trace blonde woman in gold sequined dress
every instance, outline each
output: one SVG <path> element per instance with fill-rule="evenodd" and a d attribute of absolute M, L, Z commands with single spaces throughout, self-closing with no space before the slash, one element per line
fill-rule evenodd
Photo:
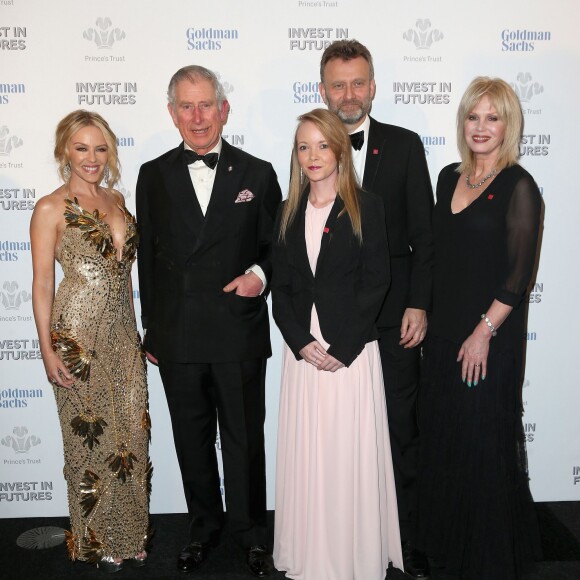
<path fill-rule="evenodd" d="M 125 207 L 123 196 L 112 188 L 120 177 L 115 136 L 104 119 L 95 113 L 79 110 L 69 114 L 57 125 L 55 155 L 64 184 L 36 204 L 30 227 L 33 264 L 33 308 L 47 377 L 54 387 L 64 446 L 64 474 L 67 482 L 71 529 L 66 536 L 70 559 L 89 561 L 108 573 L 121 570 L 124 560 L 136 566 L 144 565 L 146 556 L 151 468 L 148 457 L 149 421 L 145 364 L 134 315 L 130 274 L 138 242 L 135 220 Z M 64 276 L 55 295 L 55 260 L 60 263 Z"/>

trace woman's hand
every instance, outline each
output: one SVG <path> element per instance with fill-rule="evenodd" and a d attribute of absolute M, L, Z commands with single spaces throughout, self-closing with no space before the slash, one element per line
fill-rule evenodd
<path fill-rule="evenodd" d="M 326 351 L 318 341 L 313 341 L 301 349 L 299 353 L 304 360 L 309 363 L 318 368 L 319 364 L 328 356 Z"/>
<path fill-rule="evenodd" d="M 299 353 L 305 361 L 313 365 L 319 370 L 334 372 L 345 365 L 332 356 L 327 353 L 327 352 L 318 341 L 313 341 L 299 351 Z"/>
<path fill-rule="evenodd" d="M 471 334 L 462 345 L 458 354 L 457 362 L 463 361 L 462 368 L 462 379 L 464 383 L 467 379 L 467 387 L 476 386 L 480 377 L 485 380 L 487 373 L 487 362 L 489 350 L 489 342 L 492 338 L 492 329 L 488 326 L 486 321 L 482 319 Z M 511 312 L 513 308 L 496 300 L 494 300 L 484 316 L 491 320 L 493 325 L 493 330 L 497 331 Z"/>
<path fill-rule="evenodd" d="M 45 355 L 43 352 L 43 361 L 48 379 L 53 385 L 68 388 L 72 387 L 74 380 L 72 375 L 62 361 L 55 352 L 51 351 Z"/>
<path fill-rule="evenodd" d="M 462 361 L 462 379 L 465 384 L 467 379 L 467 387 L 477 386 L 480 376 L 483 381 L 487 374 L 487 361 L 489 350 L 489 342 L 492 336 L 488 328 L 483 328 L 480 323 L 468 338 L 463 343 L 458 354 L 457 362 Z"/>
<path fill-rule="evenodd" d="M 340 369 L 344 367 L 344 364 L 337 359 L 331 355 L 327 354 L 323 362 L 319 365 L 317 369 L 331 372 L 335 372 Z"/>

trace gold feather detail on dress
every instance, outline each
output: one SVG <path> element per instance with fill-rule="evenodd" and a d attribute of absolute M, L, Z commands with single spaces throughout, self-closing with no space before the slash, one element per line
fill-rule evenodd
<path fill-rule="evenodd" d="M 88 517 L 101 497 L 102 489 L 102 484 L 98 475 L 87 469 L 80 483 L 80 503 L 83 510 L 83 517 Z"/>
<path fill-rule="evenodd" d="M 69 370 L 73 374 L 82 381 L 87 381 L 90 376 L 90 369 L 91 359 L 95 357 L 95 353 L 87 351 L 81 347 L 70 331 L 62 326 L 60 320 L 55 326 L 51 332 L 51 340 L 53 350 L 58 353 Z"/>
<path fill-rule="evenodd" d="M 152 489 L 152 483 L 153 467 L 150 459 L 149 458 L 145 472 L 145 485 L 147 492 L 148 496 L 150 497 Z"/>
<path fill-rule="evenodd" d="M 124 483 L 128 477 L 131 477 L 131 472 L 133 468 L 133 463 L 138 461 L 135 455 L 131 452 L 127 450 L 125 444 L 122 444 L 116 455 L 115 453 L 110 454 L 105 460 L 114 474 Z"/>
<path fill-rule="evenodd" d="M 98 437 L 104 433 L 103 427 L 107 426 L 106 422 L 102 417 L 98 417 L 92 414 L 90 410 L 81 413 L 71 420 L 71 425 L 74 434 L 84 438 L 83 445 L 87 445 L 90 450 L 92 450 L 95 443 L 100 444 Z"/>
<path fill-rule="evenodd" d="M 132 261 L 135 257 L 139 242 L 139 237 L 135 217 L 128 211 L 126 207 L 121 207 L 124 213 L 126 225 L 126 239 L 123 253 L 123 257 L 129 261 Z"/>
<path fill-rule="evenodd" d="M 78 540 L 71 531 L 65 529 L 65 540 L 69 558 L 72 561 L 76 561 L 79 555 Z"/>
<path fill-rule="evenodd" d="M 72 202 L 69 198 L 65 200 L 66 209 L 64 216 L 67 223 L 67 227 L 77 227 L 82 233 L 84 239 L 93 243 L 101 254 L 106 258 L 108 258 L 115 255 L 115 250 L 108 226 L 104 220 L 106 213 L 101 214 L 98 209 L 95 209 L 92 214 L 82 208 L 78 203 L 76 196 Z"/>
<path fill-rule="evenodd" d="M 141 421 L 141 428 L 151 431 L 151 422 L 150 415 L 147 409 L 145 409 L 142 414 Z"/>
<path fill-rule="evenodd" d="M 89 536 L 88 538 L 85 538 L 84 543 L 82 550 L 83 555 L 88 562 L 92 564 L 96 564 L 102 559 L 104 552 L 104 547 L 102 542 L 98 540 L 95 532 L 92 528 L 88 527 L 87 529 Z"/>

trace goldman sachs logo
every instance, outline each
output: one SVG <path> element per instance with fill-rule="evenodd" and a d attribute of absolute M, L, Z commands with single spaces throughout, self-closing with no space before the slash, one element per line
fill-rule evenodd
<path fill-rule="evenodd" d="M 222 49 L 228 41 L 234 41 L 239 39 L 239 29 L 205 28 L 188 27 L 186 31 L 187 46 L 188 50 L 209 51 L 217 51 Z"/>
<path fill-rule="evenodd" d="M 501 52 L 528 52 L 535 51 L 539 42 L 551 41 L 551 31 L 520 29 L 504 29 L 501 33 Z"/>

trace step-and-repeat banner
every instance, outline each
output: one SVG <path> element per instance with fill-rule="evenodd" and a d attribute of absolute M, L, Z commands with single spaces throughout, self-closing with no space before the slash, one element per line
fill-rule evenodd
<path fill-rule="evenodd" d="M 192 0 L 79 2 L 75 0 L 0 0 L 0 518 L 67 514 L 61 435 L 51 385 L 46 381 L 31 306 L 31 258 L 28 224 L 36 202 L 59 185 L 52 153 L 56 123 L 72 109 L 85 108 L 102 113 L 116 133 L 123 170 L 120 188 L 133 212 L 136 180 L 140 164 L 179 144 L 180 138 L 166 109 L 166 88 L 172 73 L 186 64 L 200 64 L 218 72 L 233 110 L 223 132 L 226 141 L 274 164 L 283 190 L 287 188 L 290 153 L 297 115 L 323 105 L 318 90 L 321 51 L 334 39 L 355 38 L 367 45 L 374 56 L 377 88 L 372 114 L 379 120 L 413 129 L 422 137 L 434 184 L 441 168 L 456 159 L 455 116 L 460 97 L 473 77 L 481 74 L 505 78 L 519 95 L 526 118 L 520 161 L 535 177 L 546 204 L 540 267 L 530 296 L 526 378 L 523 390 L 524 414 L 533 495 L 538 500 L 580 500 L 580 393 L 578 378 L 580 316 L 574 288 L 579 285 L 580 212 L 577 145 L 580 45 L 578 41 L 576 0 L 489 0 L 483 4 L 416 0 L 225 0 L 212 4 Z M 156 367 L 149 367 L 149 384 L 153 434 L 151 453 L 154 466 L 152 512 L 186 511 L 163 388 Z M 274 326 L 272 332 L 274 354 L 268 365 L 266 433 L 269 507 L 274 505 L 275 452 L 282 339 Z M 139 319 L 139 286 L 134 270 L 135 305 Z"/>

